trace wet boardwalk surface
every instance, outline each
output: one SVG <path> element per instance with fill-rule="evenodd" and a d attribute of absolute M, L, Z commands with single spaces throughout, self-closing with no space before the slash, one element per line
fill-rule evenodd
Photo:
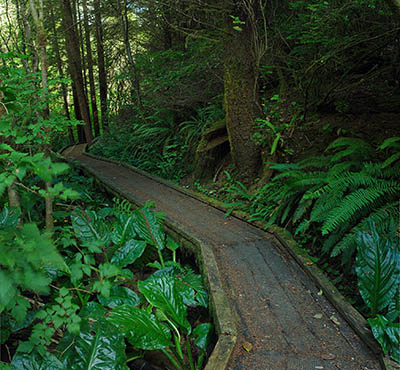
<path fill-rule="evenodd" d="M 71 147 L 62 154 L 68 158 L 77 160 L 90 169 L 96 176 L 122 193 L 128 195 L 143 204 L 148 200 L 154 201 L 158 210 L 164 212 L 168 218 L 188 230 L 198 239 L 211 246 L 220 272 L 224 291 L 237 314 L 238 341 L 229 364 L 229 369 L 261 369 L 265 370 L 302 369 L 356 369 L 365 370 L 380 369 L 379 363 L 376 357 L 354 332 L 326 298 L 317 294 L 319 290 L 292 258 L 280 249 L 278 241 L 271 235 L 245 222 L 233 217 L 226 218 L 223 212 L 161 183 L 119 165 L 83 155 L 80 147 Z"/>

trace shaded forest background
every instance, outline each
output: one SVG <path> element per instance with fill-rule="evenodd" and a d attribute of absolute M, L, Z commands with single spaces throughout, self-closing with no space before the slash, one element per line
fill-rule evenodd
<path fill-rule="evenodd" d="M 185 174 L 194 172 L 197 178 L 213 178 L 229 151 L 242 182 L 251 183 L 256 178 L 268 176 L 264 163 L 282 156 L 296 158 L 305 150 L 321 149 L 335 131 L 337 136 L 354 134 L 372 140 L 385 136 L 385 130 L 395 130 L 400 109 L 399 12 L 395 1 L 261 1 L 252 0 L 207 2 L 203 1 L 70 1 L 43 1 L 43 35 L 34 27 L 30 8 L 25 1 L 2 0 L 2 53 L 16 52 L 30 57 L 21 60 L 25 69 L 30 72 L 40 72 L 40 45 L 47 45 L 49 78 L 71 78 L 71 83 L 64 81 L 52 108 L 86 122 L 68 135 L 70 141 L 90 142 L 102 132 L 106 134 L 93 149 L 110 157 L 119 158 L 163 176 L 180 180 Z M 59 145 L 69 142 L 57 135 Z"/>

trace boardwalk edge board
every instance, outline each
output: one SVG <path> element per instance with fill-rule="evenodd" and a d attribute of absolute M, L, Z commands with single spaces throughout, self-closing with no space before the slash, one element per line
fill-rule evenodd
<path fill-rule="evenodd" d="M 314 282 L 324 293 L 327 298 L 340 313 L 357 334 L 370 349 L 379 356 L 380 363 L 383 369 L 388 370 L 396 370 L 400 369 L 400 365 L 383 354 L 379 344 L 375 340 L 370 329 L 367 321 L 344 297 L 330 281 L 322 271 L 305 256 L 297 245 L 291 234 L 288 231 L 276 226 L 271 227 L 266 231 L 261 222 L 249 222 L 250 216 L 244 212 L 233 211 L 229 216 L 237 218 L 250 224 L 274 236 L 279 243 L 279 247 L 285 252 L 290 254 L 297 263 Z M 187 189 L 125 163 L 94 155 L 86 152 L 86 147 L 83 155 L 99 160 L 105 161 L 111 163 L 127 168 L 140 174 L 152 180 L 167 186 L 173 189 L 222 211 L 228 211 L 222 202 L 189 189 Z M 230 352 L 231 353 L 236 342 L 236 327 L 234 333 L 235 336 L 233 345 Z M 234 322 L 232 315 L 226 322 Z M 206 370 L 210 370 L 215 368 L 206 366 Z M 216 367 L 219 369 L 224 369 L 224 367 Z"/>
<path fill-rule="evenodd" d="M 209 305 L 211 314 L 215 325 L 218 338 L 217 342 L 210 356 L 204 369 L 207 370 L 221 370 L 226 369 L 237 340 L 237 329 L 235 324 L 237 317 L 224 291 L 221 287 L 221 280 L 217 265 L 211 248 L 206 244 L 196 239 L 190 232 L 167 217 L 166 217 L 164 226 L 165 232 L 179 242 L 182 246 L 195 254 L 204 280 L 209 292 Z M 104 179 L 99 178 L 98 174 L 82 163 L 64 158 L 61 154 L 56 154 L 63 159 L 81 168 L 95 178 L 98 186 L 110 193 L 127 200 L 135 206 L 140 207 L 144 205 L 133 197 L 126 195 L 115 186 Z M 111 162 L 120 165 L 118 161 Z M 98 159 L 103 159 L 96 157 L 92 157 Z"/>

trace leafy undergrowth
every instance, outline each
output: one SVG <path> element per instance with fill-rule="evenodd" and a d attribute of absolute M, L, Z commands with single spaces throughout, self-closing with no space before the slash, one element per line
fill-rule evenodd
<path fill-rule="evenodd" d="M 162 231 L 163 215 L 153 211 L 150 205 L 138 210 L 132 210 L 128 202 L 115 200 L 114 207 L 107 207 L 104 197 L 86 183 L 79 185 L 80 176 L 72 174 L 73 185 L 69 185 L 81 194 L 81 199 L 59 205 L 55 212 L 56 222 L 53 234 L 41 231 L 37 223 L 27 221 L 18 209 L 4 207 L 0 214 L 0 287 L 2 361 L 1 368 L 26 369 L 40 368 L 53 369 L 132 369 L 160 361 L 163 368 L 190 369 L 202 369 L 214 341 L 213 326 L 208 321 L 208 295 L 201 278 L 192 267 L 179 262 L 183 257 L 178 244 Z"/>

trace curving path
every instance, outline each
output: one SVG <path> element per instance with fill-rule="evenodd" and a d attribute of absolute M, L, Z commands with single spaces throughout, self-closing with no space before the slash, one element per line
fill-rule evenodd
<path fill-rule="evenodd" d="M 238 318 L 237 322 L 238 340 L 228 365 L 229 369 L 297 370 L 326 369 L 380 370 L 379 360 L 360 339 L 323 295 L 317 295 L 319 290 L 292 258 L 279 247 L 279 242 L 270 234 L 234 217 L 225 218 L 223 212 L 162 183 L 122 166 L 88 156 L 82 153 L 84 146 L 76 146 L 65 149 L 63 153 L 64 157 L 77 160 L 92 172 L 99 179 L 142 204 L 148 200 L 154 200 L 157 210 L 165 212 L 168 219 L 182 226 L 198 239 L 211 246 L 220 274 L 223 288 Z"/>

